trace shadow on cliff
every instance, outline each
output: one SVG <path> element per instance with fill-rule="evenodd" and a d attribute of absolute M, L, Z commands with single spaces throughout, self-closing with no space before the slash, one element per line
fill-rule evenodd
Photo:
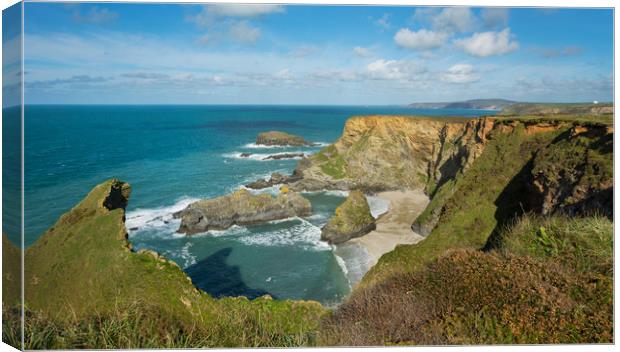
<path fill-rule="evenodd" d="M 269 292 L 247 286 L 243 280 L 238 266 L 229 265 L 225 262 L 232 252 L 232 248 L 225 248 L 218 251 L 212 255 L 185 269 L 186 273 L 190 276 L 195 286 L 204 291 L 217 298 L 222 297 L 230 297 L 243 296 L 252 299 L 268 294 L 272 296 Z"/>
<path fill-rule="evenodd" d="M 536 202 L 531 191 L 532 176 L 532 172 L 534 165 L 534 161 L 537 151 L 544 146 L 533 143 L 524 145 L 521 150 L 521 153 L 529 153 L 530 155 L 527 163 L 513 177 L 494 202 L 496 206 L 496 211 L 494 215 L 497 224 L 488 238 L 483 250 L 487 251 L 497 248 L 501 246 L 502 239 L 500 234 L 503 229 L 518 217 L 529 211 L 535 211 L 537 207 Z M 548 145 L 554 144 L 570 137 L 570 131 L 567 130 L 554 138 Z"/>

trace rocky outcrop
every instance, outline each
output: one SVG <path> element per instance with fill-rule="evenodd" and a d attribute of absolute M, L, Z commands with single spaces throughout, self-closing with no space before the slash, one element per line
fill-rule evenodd
<path fill-rule="evenodd" d="M 272 174 L 268 180 L 264 179 L 259 179 L 244 186 L 252 189 L 262 189 L 274 186 L 279 185 L 300 181 L 302 177 L 294 174 L 290 176 L 283 175 L 277 172 Z"/>
<path fill-rule="evenodd" d="M 335 244 L 342 243 L 352 238 L 363 236 L 376 228 L 374 217 L 371 215 L 369 206 L 366 198 L 362 192 L 358 190 L 353 190 L 349 195 L 345 201 L 336 209 L 335 213 L 321 231 L 321 240 Z"/>
<path fill-rule="evenodd" d="M 263 160 L 276 160 L 287 159 L 302 158 L 306 156 L 306 154 L 304 153 L 279 153 L 281 154 L 276 154 L 270 155 L 264 158 Z"/>
<path fill-rule="evenodd" d="M 276 154 L 269 155 L 267 156 L 262 158 L 261 160 L 274 160 L 289 159 L 302 158 L 306 156 L 306 154 L 304 153 L 278 153 Z M 254 154 L 245 152 L 240 154 L 239 153 L 239 157 L 244 158 L 250 158 Z"/>
<path fill-rule="evenodd" d="M 288 191 L 287 187 L 283 187 L 279 195 L 275 196 L 266 193 L 254 194 L 246 190 L 242 189 L 228 195 L 212 199 L 202 200 L 193 203 L 181 211 L 174 214 L 175 218 L 181 219 L 181 224 L 178 233 L 193 234 L 213 230 L 223 230 L 235 225 L 246 225 L 298 216 L 307 216 L 311 214 L 311 205 L 309 201 L 297 193 Z"/>
<path fill-rule="evenodd" d="M 613 213 L 613 129 L 606 126 L 574 126 L 553 143 L 538 151 L 532 161 L 531 179 L 529 186 L 530 193 L 529 197 L 532 210 L 545 215 L 560 212 L 571 215 L 580 214 L 597 213 L 611 217 Z"/>
<path fill-rule="evenodd" d="M 267 132 L 263 132 L 259 134 L 256 140 L 256 144 L 260 145 L 273 146 L 309 146 L 313 145 L 302 137 L 298 136 L 279 131 L 269 131 Z"/>
<path fill-rule="evenodd" d="M 298 164 L 295 174 L 302 175 L 302 180 L 290 185 L 293 190 L 303 190 L 340 189 L 344 190 L 359 189 L 369 192 L 402 189 L 427 189 L 429 193 L 439 184 L 451 178 L 468 167 L 482 151 L 486 142 L 487 134 L 493 127 L 493 118 L 469 119 L 432 118 L 389 116 L 352 117 L 346 122 L 343 134 L 334 144 L 307 158 L 302 159 Z"/>

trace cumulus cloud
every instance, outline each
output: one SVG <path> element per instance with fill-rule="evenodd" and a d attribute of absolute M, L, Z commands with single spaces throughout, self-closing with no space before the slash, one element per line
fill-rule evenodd
<path fill-rule="evenodd" d="M 451 67 L 445 72 L 440 75 L 440 80 L 444 82 L 451 83 L 457 83 L 461 84 L 474 82 L 479 80 L 480 76 L 476 73 L 472 65 L 468 64 L 456 64 Z"/>
<path fill-rule="evenodd" d="M 450 32 L 466 32 L 471 30 L 475 24 L 475 16 L 469 7 L 449 7 L 444 9 L 431 20 L 434 28 L 439 31 Z"/>
<path fill-rule="evenodd" d="M 476 33 L 467 38 L 454 40 L 454 44 L 470 55 L 480 57 L 485 57 L 497 55 L 502 55 L 517 50 L 520 44 L 513 39 L 509 27 L 499 32 L 495 32 L 491 31 L 487 32 Z"/>
<path fill-rule="evenodd" d="M 240 21 L 235 23 L 230 27 L 229 32 L 231 37 L 236 41 L 241 43 L 254 44 L 259 39 L 261 32 L 259 28 L 253 26 L 247 21 Z"/>
<path fill-rule="evenodd" d="M 509 14 L 509 10 L 506 8 L 483 8 L 480 13 L 482 19 L 485 26 L 491 28 L 500 27 L 504 27 L 508 25 Z"/>
<path fill-rule="evenodd" d="M 404 48 L 415 50 L 423 50 L 430 49 L 441 46 L 447 39 L 448 35 L 445 33 L 436 32 L 424 29 L 421 29 L 417 31 L 412 31 L 406 28 L 402 28 L 394 35 L 394 40 L 397 45 Z"/>
<path fill-rule="evenodd" d="M 353 50 L 356 55 L 360 57 L 368 57 L 372 56 L 372 52 L 371 49 L 363 47 L 357 46 L 353 48 Z"/>
<path fill-rule="evenodd" d="M 405 60 L 391 60 L 379 59 L 368 64 L 366 68 L 366 73 L 369 79 L 384 80 L 416 80 L 420 74 L 426 73 L 426 68 L 417 62 Z"/>

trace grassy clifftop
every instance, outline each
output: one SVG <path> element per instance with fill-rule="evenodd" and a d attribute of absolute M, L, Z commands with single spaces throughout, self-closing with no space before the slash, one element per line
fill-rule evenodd
<path fill-rule="evenodd" d="M 296 346 L 314 343 L 319 320 L 325 311 L 319 303 L 300 301 L 275 301 L 267 297 L 249 301 L 245 298 L 231 298 L 215 299 L 194 287 L 190 280 L 176 264 L 150 251 L 132 252 L 126 238 L 127 234 L 124 224 L 124 208 L 129 198 L 129 185 L 117 180 L 109 180 L 95 187 L 80 204 L 64 215 L 32 246 L 26 251 L 26 348 L 135 348 L 139 347 Z M 5 341 L 19 340 L 18 328 L 14 324 L 19 324 L 16 310 L 4 309 Z"/>
<path fill-rule="evenodd" d="M 613 149 L 613 128 L 604 123 L 562 117 L 534 121 L 530 119 L 498 119 L 487 136 L 488 141 L 482 153 L 467 170 L 439 187 L 426 210 L 416 221 L 418 228 L 430 223 L 430 233 L 424 241 L 414 245 L 403 245 L 384 255 L 364 278 L 361 285 L 351 296 L 323 325 L 323 343 L 343 345 L 525 343 L 611 342 L 613 338 L 612 255 L 613 226 L 608 218 L 596 214 L 611 215 Z M 542 203 L 550 218 L 532 214 L 542 213 Z M 555 215 L 566 212 L 574 217 Z"/>
<path fill-rule="evenodd" d="M 132 252 L 123 220 L 130 191 L 128 184 L 112 179 L 94 188 L 82 202 L 62 217 L 26 253 L 26 316 L 27 348 L 93 348 L 350 345 L 610 342 L 613 338 L 613 253 L 613 226 L 611 222 L 613 185 L 613 127 L 607 116 L 556 115 L 451 120 L 397 117 L 370 117 L 349 119 L 343 137 L 302 166 L 304 180 L 348 180 L 346 186 L 377 188 L 424 188 L 433 199 L 415 226 L 428 229 L 428 237 L 416 245 L 403 245 L 384 255 L 342 305 L 330 313 L 316 302 L 234 298 L 215 299 L 196 288 L 178 266 L 153 252 Z M 4 340 L 18 341 L 17 310 L 4 309 Z"/>

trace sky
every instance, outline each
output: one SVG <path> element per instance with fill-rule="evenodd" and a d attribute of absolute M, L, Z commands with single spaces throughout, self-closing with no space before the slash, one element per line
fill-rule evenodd
<path fill-rule="evenodd" d="M 521 101 L 573 102 L 578 101 L 611 101 L 613 92 L 613 12 L 609 9 L 590 9 L 342 6 L 199 4 L 119 4 L 103 3 L 73 4 L 32 2 L 25 4 L 24 22 L 25 80 L 25 102 L 29 104 L 299 104 L 398 105 L 416 102 L 455 101 L 478 98 L 503 98 Z M 12 39 L 3 37 L 3 46 L 11 45 Z"/>

